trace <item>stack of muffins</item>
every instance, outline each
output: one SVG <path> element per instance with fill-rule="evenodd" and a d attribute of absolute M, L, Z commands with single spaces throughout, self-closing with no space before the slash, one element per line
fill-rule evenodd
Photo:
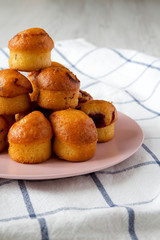
<path fill-rule="evenodd" d="M 102 100 L 93 100 L 92 96 L 88 93 L 80 90 L 80 82 L 76 76 L 67 68 L 59 63 L 51 61 L 51 51 L 55 45 L 50 37 L 43 29 L 37 28 L 33 28 L 20 32 L 9 41 L 10 58 L 9 63 L 10 69 L 0 70 L 0 153 L 8 147 L 8 152 L 11 158 L 16 161 L 22 163 L 39 163 L 45 161 L 50 158 L 53 153 L 57 155 L 60 159 L 71 161 L 84 161 L 93 157 L 95 153 L 97 142 L 105 142 L 111 140 L 114 136 L 114 124 L 117 119 L 117 112 L 112 103 Z M 28 72 L 28 78 L 27 78 L 18 71 Z"/>

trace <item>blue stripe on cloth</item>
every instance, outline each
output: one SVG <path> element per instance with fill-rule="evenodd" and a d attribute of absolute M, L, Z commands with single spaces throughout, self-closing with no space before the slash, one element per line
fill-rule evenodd
<path fill-rule="evenodd" d="M 135 119 L 133 120 L 138 121 L 144 121 L 154 119 L 159 117 L 159 115 L 155 115 L 157 116 L 143 118 Z"/>
<path fill-rule="evenodd" d="M 134 57 L 138 55 L 137 51 L 134 55 L 123 63 L 121 64 L 120 65 L 109 72 L 108 72 L 105 74 L 100 76 L 96 76 L 97 79 L 98 77 L 98 79 L 106 77 L 113 73 L 124 66 L 128 63 L 131 62 L 131 61 Z"/>
<path fill-rule="evenodd" d="M 57 208 L 57 209 L 46 212 L 40 213 L 37 214 L 37 217 L 42 217 L 50 215 L 53 215 L 63 211 L 89 211 L 102 209 L 106 209 L 111 208 L 106 206 L 105 207 L 103 206 L 101 207 L 97 207 L 85 208 L 71 207 L 67 207 Z M 123 207 L 127 208 L 127 206 L 144 205 L 151 203 L 160 196 L 160 193 L 158 194 L 153 198 L 151 200 L 139 202 L 131 203 L 127 203 L 124 205 L 115 205 L 115 207 Z M 27 216 L 11 217 L 13 218 L 0 219 L 0 222 L 6 222 L 18 220 L 24 219 L 28 219 L 29 218 L 28 214 Z"/>
<path fill-rule="evenodd" d="M 103 207 L 99 207 L 85 208 L 70 207 L 66 207 L 58 208 L 57 209 L 42 213 L 37 214 L 36 216 L 38 217 L 42 217 L 50 215 L 53 215 L 63 211 L 89 211 L 93 210 L 106 209 L 110 207 L 105 207 L 101 206 Z M 12 217 L 13 218 L 0 219 L 0 222 L 5 222 L 17 220 L 25 219 L 27 218 L 28 220 L 29 216 L 27 214 L 26 216 Z"/>
<path fill-rule="evenodd" d="M 152 66 L 152 64 L 158 61 L 160 61 L 159 59 L 157 59 L 153 61 L 152 60 L 151 64 L 148 65 L 141 73 L 137 78 L 127 85 L 124 87 L 120 89 L 124 89 L 127 88 L 131 86 L 141 78 L 139 77 L 142 77 L 145 72 Z"/>
<path fill-rule="evenodd" d="M 156 196 L 149 200 L 140 202 L 129 203 L 128 205 L 126 202 L 126 205 L 131 206 L 136 206 L 137 204 L 137 206 L 141 205 L 145 205 L 151 203 L 160 196 L 160 193 L 156 195 Z"/>
<path fill-rule="evenodd" d="M 92 49 L 87 52 L 81 57 L 80 57 L 78 61 L 77 59 L 77 62 L 73 65 L 76 66 L 78 64 L 85 58 L 93 52 L 98 50 L 99 48 L 96 47 Z"/>
<path fill-rule="evenodd" d="M 157 83 L 148 97 L 142 100 L 138 100 L 138 101 L 143 102 L 148 101 L 154 94 L 160 84 L 160 81 L 157 82 L 159 83 Z M 128 100 L 130 101 L 118 102 L 112 102 L 115 104 L 127 104 L 132 103 L 135 101 L 133 100 Z"/>
<path fill-rule="evenodd" d="M 95 80 L 99 80 L 97 79 L 103 78 L 114 72 L 125 65 L 126 63 L 131 62 L 131 59 L 135 57 L 138 53 L 135 53 L 131 58 L 126 60 L 125 62 L 121 64 L 117 67 L 111 71 L 104 74 L 103 75 L 94 77 L 90 75 L 85 73 L 81 70 L 77 68 L 75 64 L 74 64 L 65 56 L 56 48 L 53 49 L 68 63 L 76 70 L 83 75 L 89 78 Z M 97 50 L 101 49 L 99 48 L 95 49 Z"/>
<path fill-rule="evenodd" d="M 134 97 L 131 93 L 126 90 L 125 91 L 126 93 L 134 99 L 137 104 L 138 102 L 138 106 L 139 105 L 145 109 L 146 110 L 159 116 L 160 116 L 160 113 L 151 109 L 147 107 Z"/>
<path fill-rule="evenodd" d="M 150 64 L 149 64 L 142 62 L 131 60 L 132 63 L 145 66 L 156 70 L 160 71 L 160 68 L 152 65 Z M 126 60 L 127 61 L 128 60 L 130 60 L 118 51 L 118 50 L 110 48 L 110 49 L 120 56 L 122 58 Z"/>
<path fill-rule="evenodd" d="M 28 219 L 29 218 L 28 214 L 27 216 L 21 216 L 8 218 L 2 219 L 0 219 L 0 222 L 8 222 L 18 220 L 24 219 Z"/>
<path fill-rule="evenodd" d="M 7 181 L 0 183 L 0 187 L 1 186 L 12 183 L 18 181 L 16 180 L 7 180 Z"/>
<path fill-rule="evenodd" d="M 98 79 L 97 81 L 91 83 L 86 85 L 86 86 L 83 87 L 83 89 L 85 89 L 94 85 L 101 83 Z M 104 82 L 104 84 L 105 84 L 105 83 Z"/>
<path fill-rule="evenodd" d="M 23 180 L 18 180 L 18 183 L 23 197 L 27 210 L 29 214 L 30 218 L 36 218 L 36 215 L 33 208 L 29 195 L 27 189 Z"/>
<path fill-rule="evenodd" d="M 152 157 L 159 166 L 160 166 L 160 162 L 156 155 L 143 143 L 142 146 Z"/>
<path fill-rule="evenodd" d="M 9 58 L 9 56 L 7 52 L 3 50 L 5 49 L 1 48 L 0 47 L 0 51 L 8 58 Z"/>
<path fill-rule="evenodd" d="M 96 173 L 101 174 L 106 174 L 109 175 L 107 174 L 112 175 L 117 174 L 129 171 L 130 170 L 132 170 L 143 166 L 147 166 L 152 164 L 156 164 L 155 161 L 149 161 L 151 162 L 146 162 L 137 164 L 129 167 L 127 168 L 122 169 L 117 171 L 99 171 Z"/>
<path fill-rule="evenodd" d="M 70 64 L 71 68 L 72 67 L 80 73 L 85 76 L 94 80 L 98 80 L 96 78 L 89 75 L 83 72 L 79 69 L 73 64 L 71 64 L 73 63 L 69 61 L 68 58 L 67 58 L 56 48 L 53 49 L 66 61 L 66 62 Z"/>
<path fill-rule="evenodd" d="M 37 217 L 33 208 L 33 206 L 30 199 L 29 194 L 25 185 L 24 181 L 22 180 L 18 180 L 18 182 L 20 189 L 22 193 L 23 198 L 28 212 L 30 217 L 30 218 L 34 219 L 32 218 L 37 218 Z M 46 233 L 47 226 L 45 220 L 41 220 L 41 221 L 38 219 L 40 226 L 42 236 L 42 240 L 47 240 L 50 238 L 43 238 L 47 236 Z M 48 233 L 48 230 L 47 231 Z"/>
<path fill-rule="evenodd" d="M 64 207 L 60 208 L 50 211 L 44 213 L 40 213 L 36 215 L 40 217 L 50 215 L 58 213 L 62 211 L 85 211 L 98 210 L 103 209 L 107 209 L 110 207 L 105 207 L 101 206 L 103 207 L 99 207 L 85 208 L 71 207 Z"/>
<path fill-rule="evenodd" d="M 109 196 L 102 184 L 98 178 L 95 173 L 90 174 L 91 177 L 95 183 L 97 187 L 101 193 L 103 197 L 107 204 L 111 207 L 120 207 L 122 206 L 115 205 Z M 123 206 L 127 209 L 129 218 L 129 224 L 128 229 L 131 239 L 135 240 L 139 240 L 138 239 L 135 232 L 134 227 L 134 210 L 132 208 Z"/>
<path fill-rule="evenodd" d="M 111 198 L 110 198 L 102 184 L 98 178 L 95 173 L 91 173 L 90 175 L 92 179 L 101 193 L 103 197 L 106 202 L 110 207 L 114 207 L 116 205 L 112 202 Z"/>
<path fill-rule="evenodd" d="M 42 240 L 49 240 L 48 230 L 46 222 L 47 221 L 43 218 L 38 218 L 39 223 L 41 228 L 41 232 Z"/>
<path fill-rule="evenodd" d="M 129 207 L 126 207 L 127 211 L 128 211 L 129 221 L 129 229 L 128 230 L 130 234 L 131 238 L 131 239 L 135 240 L 139 240 L 138 239 L 135 233 L 134 225 L 135 219 L 135 215 L 133 209 Z"/>

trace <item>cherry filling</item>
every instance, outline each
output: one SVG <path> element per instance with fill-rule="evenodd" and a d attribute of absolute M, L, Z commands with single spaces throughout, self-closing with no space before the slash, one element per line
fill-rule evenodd
<path fill-rule="evenodd" d="M 84 103 L 88 100 L 84 98 L 83 98 L 79 98 L 78 101 L 80 103 Z"/>
<path fill-rule="evenodd" d="M 89 116 L 90 117 L 92 118 L 97 128 L 101 128 L 106 127 L 105 119 L 105 115 L 101 113 L 90 113 Z"/>

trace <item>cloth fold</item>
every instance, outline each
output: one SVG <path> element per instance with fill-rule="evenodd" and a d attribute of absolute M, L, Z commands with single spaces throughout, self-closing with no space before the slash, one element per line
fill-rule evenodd
<path fill-rule="evenodd" d="M 31 181 L 4 179 L 0 179 L 0 240 L 6 240 L 35 239 L 49 240 L 48 239 L 82 240 L 96 239 L 94 240 L 135 239 L 160 239 L 160 216 L 159 218 L 160 207 L 159 203 L 160 197 L 160 152 L 159 148 L 160 140 L 160 98 L 159 94 L 160 88 L 160 60 L 156 58 L 133 50 L 119 49 L 99 48 L 87 42 L 83 39 L 59 41 L 52 52 L 52 60 L 59 62 L 69 68 L 81 80 L 81 89 L 87 91 L 96 99 L 102 99 L 113 102 L 118 111 L 126 114 L 135 120 L 141 127 L 144 133 L 144 142 L 138 151 L 130 157 L 121 163 L 110 168 L 82 176 L 51 180 L 37 181 Z M 0 69 L 8 68 L 8 60 L 9 52 L 7 48 L 0 49 Z"/>

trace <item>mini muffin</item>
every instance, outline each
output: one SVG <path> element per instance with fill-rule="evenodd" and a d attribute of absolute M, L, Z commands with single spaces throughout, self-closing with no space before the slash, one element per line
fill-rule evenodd
<path fill-rule="evenodd" d="M 92 118 L 96 126 L 98 134 L 98 142 L 105 142 L 111 140 L 114 136 L 114 124 L 117 119 L 117 113 L 116 109 L 112 103 L 102 100 L 92 100 L 85 103 L 81 106 L 81 110 L 87 114 L 88 116 Z"/>
<path fill-rule="evenodd" d="M 38 111 L 34 111 L 23 118 L 19 121 L 13 124 L 9 131 L 8 135 L 9 147 L 9 154 L 12 159 L 18 162 L 23 163 L 39 163 L 45 161 L 50 158 L 51 154 L 51 148 L 52 128 L 50 122 L 46 119 L 42 113 Z"/>
<path fill-rule="evenodd" d="M 53 142 L 53 150 L 54 152 L 59 158 L 70 161 L 84 161 L 89 159 L 93 157 L 96 149 L 97 139 L 97 133 L 95 125 L 92 119 L 87 116 L 84 112 L 78 110 L 72 109 L 69 109 L 65 110 L 57 111 L 51 114 L 50 118 L 51 124 L 52 122 L 53 131 L 55 136 Z"/>
<path fill-rule="evenodd" d="M 10 68 L 17 70 L 24 71 L 29 72 L 27 71 L 32 71 L 37 70 L 51 66 L 51 50 L 53 49 L 54 45 L 53 41 L 50 37 L 43 29 L 39 28 L 30 28 L 15 35 L 9 42 L 8 47 L 10 51 L 10 55 L 9 64 Z"/>
<path fill-rule="evenodd" d="M 0 152 L 4 151 L 7 147 L 8 146 L 7 137 L 8 132 L 9 128 L 9 124 L 7 120 L 2 116 L 0 116 Z"/>
<path fill-rule="evenodd" d="M 78 98 L 79 92 L 80 82 L 77 78 L 69 69 L 61 67 L 51 67 L 44 69 L 39 73 L 37 77 L 37 81 L 39 89 L 39 93 L 37 102 L 39 106 L 40 106 L 47 109 L 57 110 L 61 110 L 69 108 L 75 108 L 78 104 Z"/>
<path fill-rule="evenodd" d="M 28 79 L 31 83 L 32 85 L 33 91 L 34 92 L 30 93 L 30 97 L 32 102 L 35 101 L 37 101 L 39 93 L 39 88 L 37 82 L 37 77 L 41 71 L 41 70 L 37 71 L 33 71 L 28 73 Z M 52 62 L 51 65 L 51 67 L 54 67 L 67 68 L 61 64 L 57 62 Z"/>
<path fill-rule="evenodd" d="M 93 100 L 93 98 L 88 92 L 81 90 L 79 90 L 78 104 L 77 109 L 79 109 L 83 103 L 87 102 L 88 101 Z"/>
<path fill-rule="evenodd" d="M 30 100 L 29 95 L 32 91 L 32 87 L 30 83 L 27 78 L 15 70 L 10 69 L 0 70 L 0 115 L 11 115 L 28 110 L 30 107 Z"/>

